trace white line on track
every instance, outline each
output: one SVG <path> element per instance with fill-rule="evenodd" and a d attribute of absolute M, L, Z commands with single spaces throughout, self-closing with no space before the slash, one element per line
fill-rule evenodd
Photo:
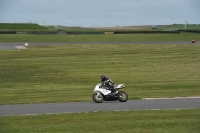
<path fill-rule="evenodd" d="M 190 99 L 195 98 L 200 98 L 200 96 L 195 96 L 197 97 L 181 97 L 167 98 L 144 98 L 141 100 L 153 100 L 166 99 L 185 99 L 192 98 Z"/>
<path fill-rule="evenodd" d="M 14 46 L 18 49 L 27 49 L 27 47 L 21 46 Z"/>

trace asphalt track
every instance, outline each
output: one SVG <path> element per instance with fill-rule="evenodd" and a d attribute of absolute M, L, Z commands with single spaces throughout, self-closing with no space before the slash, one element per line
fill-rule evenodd
<path fill-rule="evenodd" d="M 10 50 L 17 49 L 16 45 L 17 46 L 25 46 L 25 43 L 28 43 L 28 46 L 44 46 L 51 45 L 68 44 L 165 44 L 172 45 L 170 44 L 183 45 L 200 44 L 200 41 L 195 42 L 197 43 L 192 43 L 189 41 L 184 41 L 180 42 L 10 42 L 8 43 L 0 42 L 0 50 Z"/>
<path fill-rule="evenodd" d="M 164 99 L 160 99 L 140 100 L 129 100 L 126 102 L 113 101 L 100 103 L 90 102 L 78 102 L 62 103 L 58 103 L 28 104 L 8 105 L 0 105 L 0 116 L 15 115 L 29 115 L 44 114 L 65 113 L 89 112 L 104 111 L 117 111 L 122 110 L 120 111 L 135 110 L 150 110 L 171 109 L 189 109 L 200 108 L 200 97 L 192 98 L 184 98 Z"/>

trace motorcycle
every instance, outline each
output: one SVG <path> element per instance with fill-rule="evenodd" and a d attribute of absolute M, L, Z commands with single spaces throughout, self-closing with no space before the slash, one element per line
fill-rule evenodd
<path fill-rule="evenodd" d="M 95 86 L 94 90 L 93 99 L 94 102 L 98 103 L 102 103 L 104 101 L 114 101 L 119 100 L 121 102 L 126 102 L 128 99 L 128 95 L 127 93 L 123 91 L 119 91 L 120 89 L 125 88 L 125 85 L 124 84 L 120 84 L 116 86 L 115 85 L 116 91 L 117 92 L 114 92 L 111 96 L 110 93 L 111 95 L 111 90 L 104 86 L 103 87 L 101 83 L 99 83 Z"/>

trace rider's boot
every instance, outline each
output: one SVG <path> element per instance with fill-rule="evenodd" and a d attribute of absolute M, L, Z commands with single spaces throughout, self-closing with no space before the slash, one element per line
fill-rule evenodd
<path fill-rule="evenodd" d="M 111 93 L 109 94 L 108 95 L 112 97 L 114 97 L 116 93 L 116 89 L 111 89 Z"/>

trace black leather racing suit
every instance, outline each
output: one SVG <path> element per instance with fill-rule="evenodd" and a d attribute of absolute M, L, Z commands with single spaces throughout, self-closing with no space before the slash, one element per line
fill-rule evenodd
<path fill-rule="evenodd" d="M 106 87 L 111 90 L 112 93 L 116 91 L 114 82 L 108 78 L 106 77 L 101 80 L 102 81 L 102 85 Z"/>

